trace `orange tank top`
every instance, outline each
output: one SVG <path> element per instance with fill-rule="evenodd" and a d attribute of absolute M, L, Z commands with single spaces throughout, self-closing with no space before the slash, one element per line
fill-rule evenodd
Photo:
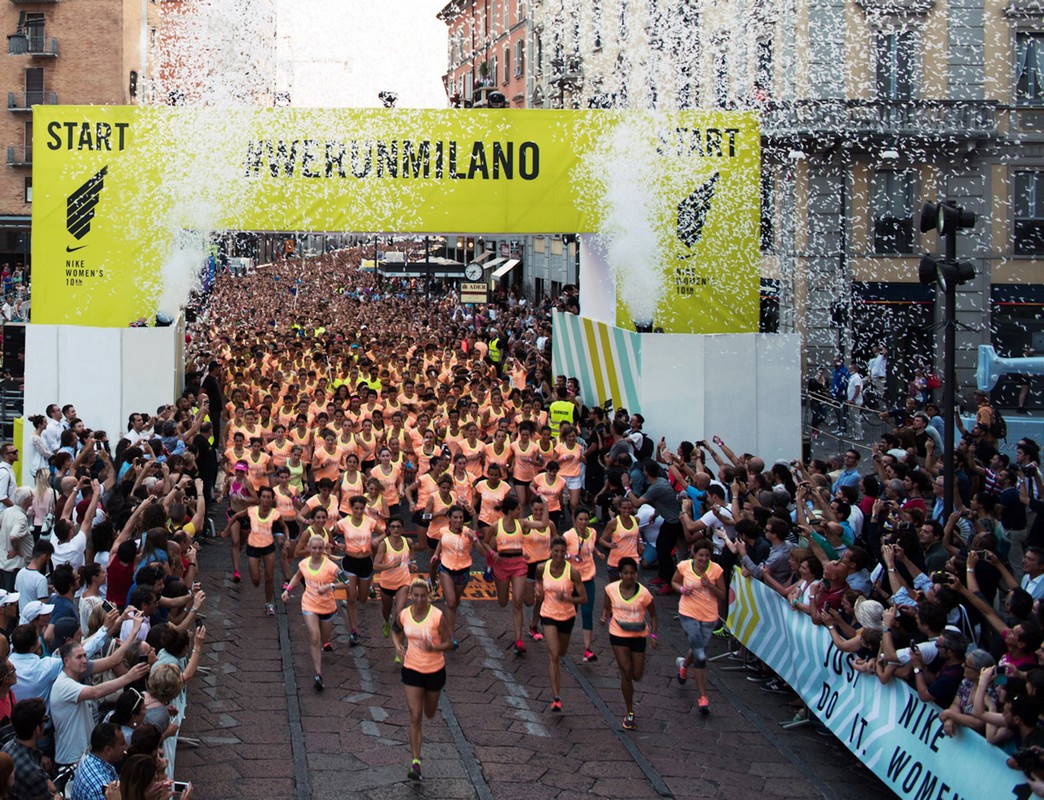
<path fill-rule="evenodd" d="M 340 512 L 346 515 L 351 513 L 350 502 L 352 497 L 359 496 L 364 494 L 363 478 L 363 473 L 357 470 L 356 476 L 354 480 L 350 480 L 346 471 L 342 478 L 339 508 Z"/>
<path fill-rule="evenodd" d="M 274 544 L 274 535 L 272 529 L 274 521 L 280 517 L 278 510 L 274 508 L 270 511 L 267 517 L 262 518 L 258 506 L 252 506 L 247 511 L 250 521 L 250 529 L 246 543 L 252 547 L 264 548 Z"/>
<path fill-rule="evenodd" d="M 596 537 L 592 528 L 588 528 L 586 538 L 581 538 L 578 531 L 574 528 L 563 534 L 567 544 L 567 556 L 577 567 L 580 573 L 581 580 L 585 581 L 593 579 L 596 571 L 594 555 Z"/>
<path fill-rule="evenodd" d="M 512 491 L 512 487 L 505 481 L 501 480 L 495 489 L 491 487 L 488 480 L 481 480 L 475 487 L 475 491 L 481 499 L 481 505 L 479 511 L 479 520 L 487 525 L 492 526 L 504 516 L 499 507 L 501 503 Z"/>
<path fill-rule="evenodd" d="M 564 565 L 562 574 L 555 578 L 552 572 L 552 563 L 549 559 L 544 565 L 542 573 L 543 593 L 543 603 L 541 609 L 541 614 L 555 620 L 564 621 L 572 619 L 576 616 L 576 605 L 565 599 L 572 596 L 574 588 L 571 578 L 571 567 L 567 561 Z"/>
<path fill-rule="evenodd" d="M 505 518 L 496 523 L 496 532 L 494 542 L 494 546 L 498 554 L 512 553 L 517 555 L 523 551 L 523 543 L 522 526 L 517 522 L 514 523 L 515 527 L 514 531 L 510 532 L 505 529 Z"/>
<path fill-rule="evenodd" d="M 550 556 L 551 527 L 549 523 L 543 527 L 524 530 L 522 535 L 523 547 L 523 555 L 528 563 L 535 563 L 547 560 Z"/>
<path fill-rule="evenodd" d="M 414 620 L 412 606 L 405 607 L 398 617 L 407 642 L 406 654 L 403 666 L 421 673 L 428 674 L 437 672 L 446 666 L 443 651 L 430 649 L 440 643 L 439 629 L 442 613 L 438 608 L 430 605 L 425 615 L 421 620 Z"/>
<path fill-rule="evenodd" d="M 440 539 L 444 532 L 448 530 L 449 522 L 448 517 L 445 513 L 435 517 L 438 512 L 442 512 L 447 510 L 457 502 L 455 496 L 449 501 L 445 501 L 441 495 L 440 491 L 431 496 L 433 517 L 432 515 L 427 531 L 427 535 L 429 539 Z"/>
<path fill-rule="evenodd" d="M 318 568 L 314 569 L 310 566 L 310 558 L 305 559 L 298 565 L 304 581 L 304 592 L 302 596 L 302 610 L 317 614 L 327 614 L 336 612 L 336 599 L 333 591 L 328 588 L 328 584 L 334 583 L 339 569 L 336 563 L 324 556 Z"/>
<path fill-rule="evenodd" d="M 640 584 L 636 584 L 636 593 L 630 598 L 624 598 L 620 589 L 621 581 L 616 581 L 606 586 L 605 591 L 610 600 L 612 615 L 609 625 L 609 634 L 621 637 L 645 637 L 648 633 L 648 626 L 645 622 L 646 609 L 654 602 L 651 593 Z M 641 624 L 641 630 L 625 630 L 619 623 L 630 626 Z"/>
<path fill-rule="evenodd" d="M 343 534 L 345 545 L 346 555 L 356 558 L 366 558 L 372 554 L 372 539 L 375 523 L 372 518 L 365 516 L 357 526 L 350 517 L 341 518 L 333 527 L 335 531 Z"/>
<path fill-rule="evenodd" d="M 441 539 L 441 562 L 447 569 L 456 571 L 470 568 L 472 563 L 472 551 L 475 533 L 465 526 L 460 533 L 454 533 L 447 528 L 443 533 Z"/>
<path fill-rule="evenodd" d="M 615 545 L 610 551 L 607 562 L 609 566 L 617 567 L 622 558 L 627 557 L 638 559 L 638 545 L 639 527 L 637 519 L 632 517 L 632 524 L 628 527 L 624 522 L 622 517 L 617 517 L 612 540 Z"/>
<path fill-rule="evenodd" d="M 289 459 L 290 453 L 294 445 L 290 440 L 286 439 L 282 447 L 273 441 L 268 444 L 268 452 L 271 458 L 272 464 L 275 468 L 285 466 Z"/>
<path fill-rule="evenodd" d="M 683 593 L 679 602 L 679 615 L 703 622 L 716 622 L 719 616 L 718 601 L 709 587 L 704 587 L 701 579 L 695 568 L 693 560 L 689 559 L 678 564 L 677 569 L 683 580 Z M 710 583 L 717 581 L 723 573 L 722 567 L 713 561 L 709 563 L 705 574 Z"/>
<path fill-rule="evenodd" d="M 285 521 L 292 520 L 296 518 L 297 511 L 295 501 L 297 494 L 291 487 L 288 494 L 284 494 L 280 488 L 274 488 L 275 504 L 280 513 L 280 517 Z"/>
<path fill-rule="evenodd" d="M 383 564 L 394 564 L 394 566 L 379 573 L 378 582 L 382 589 L 393 592 L 410 583 L 412 578 L 409 567 L 410 561 L 410 547 L 408 541 L 403 539 L 399 548 L 395 550 L 389 538 L 385 540 L 385 553 L 383 559 Z"/>

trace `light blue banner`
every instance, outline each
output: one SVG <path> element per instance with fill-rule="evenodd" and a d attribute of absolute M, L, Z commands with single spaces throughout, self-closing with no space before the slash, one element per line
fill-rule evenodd
<path fill-rule="evenodd" d="M 796 611 L 778 594 L 759 581 L 742 577 L 737 569 L 732 585 L 735 595 L 728 618 L 729 628 L 740 642 L 781 676 L 843 744 L 901 798 L 913 800 L 997 800 L 1030 796 L 1023 773 L 1006 767 L 1006 755 L 972 730 L 961 729 L 954 739 L 946 736 L 938 719 L 939 707 L 923 702 L 905 682 L 897 680 L 883 686 L 873 675 L 860 674 L 852 667 L 853 655 L 836 650 L 826 629 L 813 625 L 807 614 Z"/>

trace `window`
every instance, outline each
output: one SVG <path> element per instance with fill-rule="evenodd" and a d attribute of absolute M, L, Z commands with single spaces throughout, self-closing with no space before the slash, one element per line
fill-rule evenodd
<path fill-rule="evenodd" d="M 1044 34 L 1037 33 L 1019 32 L 1016 37 L 1015 98 L 1016 105 L 1044 105 Z"/>
<path fill-rule="evenodd" d="M 601 0 L 591 0 L 591 12 L 592 20 L 591 24 L 593 35 L 593 49 L 597 51 L 601 49 L 602 45 L 602 36 L 601 32 L 602 22 L 602 4 Z"/>
<path fill-rule="evenodd" d="M 771 40 L 758 40 L 756 47 L 756 53 L 755 90 L 759 97 L 766 98 L 771 97 L 773 74 L 773 46 Z"/>
<path fill-rule="evenodd" d="M 30 107 L 44 103 L 44 72 L 43 68 L 30 68 L 25 70 L 25 90 L 26 94 L 25 103 L 26 107 Z"/>
<path fill-rule="evenodd" d="M 1014 194 L 1013 199 L 1014 219 L 1013 252 L 1017 255 L 1044 255 L 1044 170 L 1015 172 L 1013 186 Z"/>
<path fill-rule="evenodd" d="M 728 66 L 727 55 L 724 49 L 725 44 L 722 44 L 722 48 L 719 52 L 716 60 L 714 85 L 715 93 L 715 99 L 717 107 L 723 109 L 727 107 L 728 103 Z"/>
<path fill-rule="evenodd" d="M 874 253 L 881 255 L 910 255 L 914 248 L 913 219 L 913 204 L 914 190 L 912 174 L 904 171 L 888 170 L 879 170 L 876 175 L 873 196 L 874 226 Z"/>
<path fill-rule="evenodd" d="M 620 28 L 620 41 L 626 41 L 628 33 L 627 27 L 628 23 L 628 0 L 620 0 L 619 26 Z"/>
<path fill-rule="evenodd" d="M 26 13 L 24 16 L 24 31 L 28 38 L 28 49 L 30 53 L 42 53 L 44 50 L 44 44 L 45 38 L 44 33 L 45 15 L 42 13 Z"/>
<path fill-rule="evenodd" d="M 516 42 L 514 48 L 514 74 L 516 78 L 524 76 L 525 41 L 521 39 Z"/>
<path fill-rule="evenodd" d="M 493 54 L 488 64 L 488 71 L 487 75 L 488 79 L 488 85 L 495 86 L 498 74 L 498 65 L 497 56 Z"/>
<path fill-rule="evenodd" d="M 543 68 L 543 41 L 541 33 L 537 33 L 534 38 L 534 46 L 533 71 L 535 75 L 541 75 Z"/>
<path fill-rule="evenodd" d="M 27 176 L 24 180 L 24 202 L 28 204 L 32 204 L 32 178 Z"/>
<path fill-rule="evenodd" d="M 771 251 L 774 246 L 774 222 L 773 215 L 774 187 L 771 173 L 766 172 L 762 174 L 761 189 L 761 213 L 760 236 L 760 250 L 765 251 Z"/>
<path fill-rule="evenodd" d="M 913 31 L 878 32 L 876 47 L 876 84 L 878 100 L 888 102 L 902 102 L 914 99 L 914 68 L 915 40 Z"/>
<path fill-rule="evenodd" d="M 503 84 L 506 85 L 510 82 L 511 76 L 511 65 L 512 67 L 511 55 L 509 46 L 505 45 L 503 48 Z"/>

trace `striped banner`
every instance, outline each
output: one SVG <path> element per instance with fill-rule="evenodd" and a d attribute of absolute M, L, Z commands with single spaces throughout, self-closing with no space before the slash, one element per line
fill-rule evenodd
<path fill-rule="evenodd" d="M 638 389 L 641 367 L 641 351 L 640 336 L 633 332 L 572 314 L 557 311 L 552 313 L 552 374 L 578 378 L 583 398 L 588 406 L 603 404 L 611 398 L 615 407 L 641 413 L 641 405 Z"/>
<path fill-rule="evenodd" d="M 946 736 L 938 719 L 939 707 L 924 701 L 901 679 L 883 686 L 874 675 L 860 673 L 853 668 L 854 655 L 838 651 L 825 628 L 813 625 L 809 616 L 791 608 L 788 601 L 759 581 L 743 577 L 737 568 L 732 584 L 735 593 L 727 623 L 734 636 L 794 689 L 818 719 L 901 799 L 932 800 L 936 798 L 990 798 L 994 800 L 1029 796 L 1024 774 L 1006 767 L 1006 754 L 972 731 L 962 728 L 954 738 Z"/>

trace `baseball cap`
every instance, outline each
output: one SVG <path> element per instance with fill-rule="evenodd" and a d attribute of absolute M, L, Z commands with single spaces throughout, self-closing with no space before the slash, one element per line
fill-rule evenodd
<path fill-rule="evenodd" d="M 13 592 L 8 592 L 5 590 L 0 590 L 0 607 L 19 602 L 19 593 Z"/>
<path fill-rule="evenodd" d="M 21 620 L 22 624 L 27 624 L 32 622 L 38 617 L 42 615 L 50 615 L 54 610 L 54 605 L 44 603 L 38 600 L 35 600 L 28 603 L 25 607 L 21 615 Z"/>
<path fill-rule="evenodd" d="M 72 638 L 79 627 L 79 621 L 71 617 L 63 617 L 54 623 L 54 637 L 52 643 L 52 649 L 55 650 Z"/>
<path fill-rule="evenodd" d="M 248 465 L 246 461 L 241 460 L 236 462 L 234 469 L 236 471 L 241 471 L 245 472 L 248 471 Z"/>

